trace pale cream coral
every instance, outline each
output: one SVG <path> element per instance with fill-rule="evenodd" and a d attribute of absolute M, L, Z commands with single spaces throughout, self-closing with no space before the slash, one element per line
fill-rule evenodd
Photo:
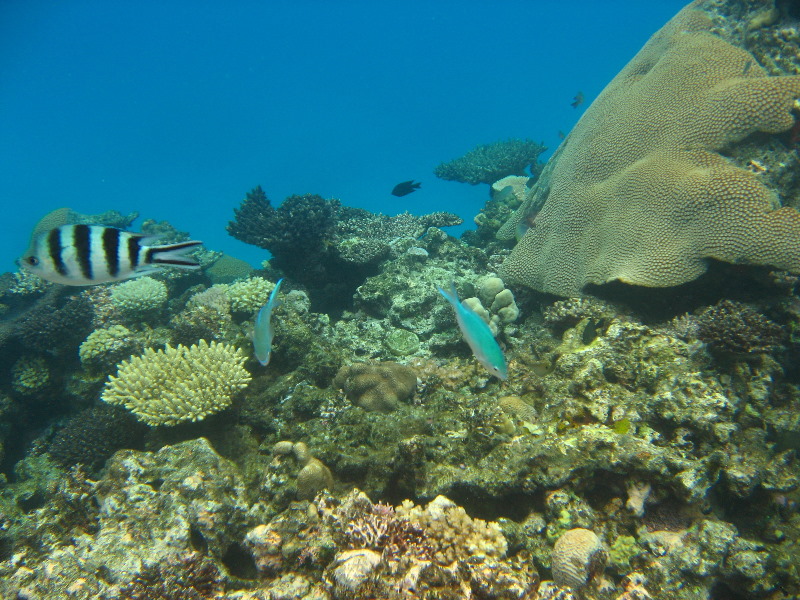
<path fill-rule="evenodd" d="M 79 348 L 79 356 L 82 364 L 96 364 L 105 362 L 108 357 L 112 357 L 125 347 L 130 345 L 132 333 L 129 329 L 121 325 L 116 325 L 109 327 L 96 330 L 91 333 L 81 344 Z"/>
<path fill-rule="evenodd" d="M 521 222 L 531 225 L 501 269 L 503 280 L 564 296 L 576 295 L 586 284 L 600 284 L 616 280 L 643 286 L 663 287 L 685 283 L 704 273 L 709 258 L 732 263 L 764 264 L 800 273 L 800 212 L 779 205 L 777 197 L 753 173 L 735 166 L 718 152 L 756 132 L 777 133 L 791 128 L 794 122 L 791 112 L 794 100 L 800 93 L 800 77 L 769 77 L 749 53 L 712 34 L 709 17 L 689 6 L 656 33 L 592 104 L 549 163 L 521 210 L 498 232 L 501 237 L 512 238 Z"/>
<path fill-rule="evenodd" d="M 444 496 L 438 496 L 425 507 L 415 505 L 409 499 L 396 508 L 396 514 L 423 528 L 433 550 L 433 561 L 443 565 L 448 565 L 457 560 L 465 560 L 476 555 L 502 559 L 507 550 L 507 542 L 496 522 L 488 522 L 470 517 L 463 508 Z"/>
<path fill-rule="evenodd" d="M 267 280 L 260 277 L 250 277 L 225 286 L 230 300 L 232 310 L 237 312 L 254 313 L 266 304 L 270 294 L 275 284 Z"/>
<path fill-rule="evenodd" d="M 147 313 L 159 311 L 166 303 L 168 295 L 167 288 L 163 282 L 150 277 L 142 276 L 114 285 L 111 290 L 110 299 L 113 305 L 124 315 L 130 317 L 139 317 Z"/>
<path fill-rule="evenodd" d="M 120 364 L 117 376 L 110 376 L 101 398 L 111 404 L 121 404 L 136 415 L 138 419 L 150 425 L 174 425 L 183 421 L 198 421 L 229 406 L 235 393 L 247 386 L 252 377 L 243 366 L 246 356 L 241 350 L 229 345 L 202 341 L 188 348 L 180 344 L 176 349 L 168 345 L 164 350 L 147 349 L 143 355 L 135 357 Z"/>
<path fill-rule="evenodd" d="M 35 394 L 45 389 L 50 384 L 50 373 L 46 361 L 40 357 L 24 356 L 16 361 L 11 371 L 12 375 L 12 386 L 15 391 L 24 395 L 28 395 Z"/>

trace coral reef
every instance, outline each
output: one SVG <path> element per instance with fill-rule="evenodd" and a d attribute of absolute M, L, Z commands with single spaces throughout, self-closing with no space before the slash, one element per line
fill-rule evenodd
<path fill-rule="evenodd" d="M 176 348 L 170 346 L 158 351 L 148 348 L 143 355 L 132 358 L 120 364 L 117 375 L 110 376 L 102 395 L 104 401 L 113 405 L 122 405 L 133 413 L 140 420 L 150 425 L 174 425 L 183 421 L 198 421 L 229 406 L 237 392 L 246 387 L 251 378 L 243 366 L 245 356 L 240 350 L 229 345 L 201 340 L 198 344 L 188 347 L 180 345 Z"/>
<path fill-rule="evenodd" d="M 308 290 L 315 311 L 337 313 L 349 306 L 353 291 L 370 275 L 375 273 L 378 264 L 393 254 L 394 246 L 399 238 L 418 238 L 431 227 L 442 227 L 461 224 L 462 220 L 458 216 L 448 213 L 436 213 L 420 216 L 404 213 L 393 217 L 373 214 L 366 210 L 345 207 L 337 200 L 327 200 L 315 195 L 292 196 L 284 200 L 277 208 L 273 207 L 261 188 L 257 187 L 249 192 L 239 208 L 235 210 L 235 219 L 228 224 L 227 230 L 234 238 L 269 250 L 273 256 L 269 265 Z"/>
<path fill-rule="evenodd" d="M 441 179 L 466 183 L 474 185 L 482 183 L 491 184 L 505 177 L 513 175 L 518 176 L 526 175 L 525 170 L 530 168 L 531 174 L 536 175 L 538 156 L 548 148 L 529 139 L 510 139 L 478 146 L 463 156 L 446 163 L 442 163 L 435 168 L 434 174 Z"/>
<path fill-rule="evenodd" d="M 348 398 L 356 405 L 368 411 L 389 412 L 396 410 L 401 402 L 410 398 L 413 394 L 417 385 L 417 376 L 412 368 L 392 362 L 384 362 L 376 364 L 359 363 L 343 366 L 336 375 L 333 384 L 336 388 L 343 390 Z"/>
<path fill-rule="evenodd" d="M 758 176 L 726 159 L 720 152 L 756 132 L 776 134 L 790 129 L 795 122 L 791 112 L 794 100 L 800 93 L 800 76 L 769 76 L 750 53 L 711 33 L 712 19 L 693 5 L 684 9 L 654 36 L 590 106 L 548 164 L 525 203 L 499 232 L 502 237 L 513 238 L 519 224 L 526 220 L 533 223 L 504 263 L 500 274 L 504 280 L 562 296 L 575 296 L 588 284 L 601 284 L 616 280 L 641 286 L 664 287 L 690 282 L 706 271 L 708 260 L 765 265 L 800 272 L 800 214 L 791 207 L 780 207 L 774 192 L 762 183 Z"/>
<path fill-rule="evenodd" d="M 535 206 L 556 168 L 577 162 L 581 124 L 532 189 L 526 176 L 496 181 L 482 231 L 465 243 L 436 228 L 453 221 L 450 215 L 377 215 L 316 197 L 296 197 L 282 210 L 253 195 L 254 229 L 241 229 L 289 253 L 279 242 L 305 243 L 302 208 L 313 210 L 308 223 L 323 235 L 308 273 L 282 274 L 278 258 L 256 271 L 204 249 L 204 271 L 155 277 L 160 309 L 132 318 L 114 301 L 115 285 L 72 289 L 36 283 L 10 273 L 0 276 L 0 351 L 5 369 L 0 379 L 0 598 L 192 598 L 284 600 L 422 599 L 761 600 L 800 597 L 800 459 L 799 276 L 719 264 L 702 281 L 656 292 L 618 284 L 584 291 L 598 295 L 562 300 L 509 285 L 497 274 L 507 249 L 487 239 L 514 206 Z M 726 43 L 792 66 L 789 29 L 800 16 L 787 2 L 749 2 L 699 1 L 691 8 L 711 15 L 713 30 L 676 32 L 648 67 L 627 83 L 648 93 L 653 77 L 674 63 L 676 50 L 717 35 L 718 60 L 733 60 L 743 72 L 704 95 L 725 104 L 737 90 L 751 90 L 757 100 L 772 82 Z M 731 137 L 723 149 L 699 140 L 694 129 L 703 112 L 682 116 L 692 157 L 722 150 L 735 186 L 750 161 L 749 177 L 789 206 L 800 206 L 795 134 L 741 136 L 753 126 L 747 113 L 737 133 L 726 129 L 733 110 L 721 105 L 712 133 Z M 437 289 L 452 282 L 496 330 L 509 365 L 506 381 L 491 379 L 470 353 Z M 286 276 L 284 302 L 276 317 L 273 357 L 267 369 L 256 364 L 247 335 L 252 318 L 280 276 Z M 642 161 L 619 171 L 617 164 L 595 161 L 619 181 L 654 163 L 654 141 L 644 137 Z M 527 210 L 517 232 L 528 238 L 551 225 Z M 186 235 L 163 222 L 147 221 L 142 229 L 178 240 Z M 662 179 L 651 195 L 657 200 L 681 187 Z M 660 128 L 674 144 L 678 123 Z M 652 98 L 656 110 L 676 99 Z M 101 395 L 134 409 L 97 401 Z M 626 117 L 609 112 L 610 126 Z M 601 151 L 618 151 L 615 139 Z M 708 77 L 720 70 L 712 59 Z"/>

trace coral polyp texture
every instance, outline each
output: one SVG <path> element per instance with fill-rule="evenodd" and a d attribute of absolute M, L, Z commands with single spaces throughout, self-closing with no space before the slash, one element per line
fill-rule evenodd
<path fill-rule="evenodd" d="M 111 404 L 121 405 L 128 409 L 140 420 L 152 426 L 161 425 L 173 425 L 185 421 L 198 421 L 229 406 L 236 393 L 247 386 L 251 378 L 243 365 L 246 357 L 242 351 L 231 345 L 201 340 L 198 344 L 187 347 L 179 344 L 175 349 L 168 345 L 162 350 L 147 349 L 143 355 L 132 358 L 120 364 L 117 375 L 110 375 L 101 399 Z"/>
<path fill-rule="evenodd" d="M 343 366 L 337 374 L 334 380 L 334 386 L 343 390 L 348 398 L 355 404 L 368 411 L 389 412 L 398 409 L 400 401 L 406 400 L 412 396 L 417 384 L 417 378 L 413 368 L 392 362 L 384 362 L 376 364 L 360 363 Z"/>
<path fill-rule="evenodd" d="M 577 295 L 588 284 L 602 284 L 616 280 L 641 286 L 664 287 L 690 282 L 706 271 L 709 258 L 731 263 L 766 265 L 800 273 L 800 212 L 780 204 L 776 193 L 761 182 L 756 174 L 736 166 L 722 154 L 734 144 L 757 132 L 773 134 L 788 130 L 795 124 L 791 111 L 800 91 L 800 76 L 768 76 L 751 54 L 712 33 L 711 17 L 689 6 L 658 31 L 595 100 L 554 155 L 528 199 L 499 232 L 499 237 L 512 238 L 523 221 L 530 226 L 500 270 L 504 281 L 563 296 Z"/>

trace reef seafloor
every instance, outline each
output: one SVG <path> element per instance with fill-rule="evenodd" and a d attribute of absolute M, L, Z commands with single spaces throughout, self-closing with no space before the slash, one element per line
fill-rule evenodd
<path fill-rule="evenodd" d="M 794 1 L 706 1 L 688 6 L 655 35 L 589 107 L 546 165 L 536 163 L 543 148 L 525 139 L 488 144 L 436 169 L 437 176 L 490 189 L 488 203 L 460 240 L 444 231 L 461 220 L 450 214 L 384 216 L 309 194 L 289 197 L 275 208 L 260 187 L 249 192 L 228 225 L 228 233 L 273 255 L 259 269 L 208 248 L 195 251 L 200 270 L 161 269 L 117 284 L 76 287 L 48 283 L 25 271 L 0 276 L 2 376 L 0 380 L 0 597 L 5 599 L 268 600 L 409 599 L 774 600 L 800 597 L 800 337 L 800 176 L 796 119 L 800 114 L 800 9 Z M 491 372 L 466 319 L 478 315 L 505 354 L 508 369 Z M 65 208 L 48 215 L 42 226 L 81 222 L 130 229 L 135 215 L 81 215 Z M 253 356 L 254 318 L 281 278 L 263 360 Z M 167 223 L 150 220 L 139 229 L 167 243 L 190 239 Z M 464 301 L 459 318 L 441 293 L 453 282 Z"/>

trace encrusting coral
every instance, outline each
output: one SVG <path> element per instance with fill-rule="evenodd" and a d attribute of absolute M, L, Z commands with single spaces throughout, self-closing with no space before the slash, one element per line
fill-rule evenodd
<path fill-rule="evenodd" d="M 101 398 L 107 403 L 122 405 L 148 425 L 174 425 L 183 421 L 198 421 L 229 406 L 235 393 L 247 386 L 251 378 L 243 364 L 246 358 L 241 350 L 229 345 L 201 340 L 199 344 L 187 347 L 180 345 L 176 348 L 167 345 L 165 349 L 156 351 L 149 347 L 143 355 L 132 358 L 119 365 L 118 374 L 110 376 Z"/>
<path fill-rule="evenodd" d="M 504 280 L 562 296 L 577 295 L 586 284 L 601 284 L 615 280 L 650 287 L 674 286 L 693 280 L 705 272 L 708 260 L 767 265 L 800 273 L 800 212 L 780 205 L 774 193 L 751 172 L 735 166 L 720 152 L 754 132 L 778 133 L 793 127 L 792 104 L 800 94 L 800 76 L 768 77 L 750 54 L 711 33 L 711 19 L 690 5 L 665 25 L 612 81 L 589 108 L 551 160 L 523 206 L 498 234 L 510 239 L 523 221 L 531 225 L 500 270 Z"/>
<path fill-rule="evenodd" d="M 355 404 L 368 411 L 389 412 L 397 409 L 400 402 L 410 398 L 416 388 L 417 382 L 416 374 L 412 368 L 392 362 L 383 362 L 378 364 L 358 363 L 343 366 L 337 374 L 334 380 L 334 386 L 344 391 L 348 398 Z"/>

